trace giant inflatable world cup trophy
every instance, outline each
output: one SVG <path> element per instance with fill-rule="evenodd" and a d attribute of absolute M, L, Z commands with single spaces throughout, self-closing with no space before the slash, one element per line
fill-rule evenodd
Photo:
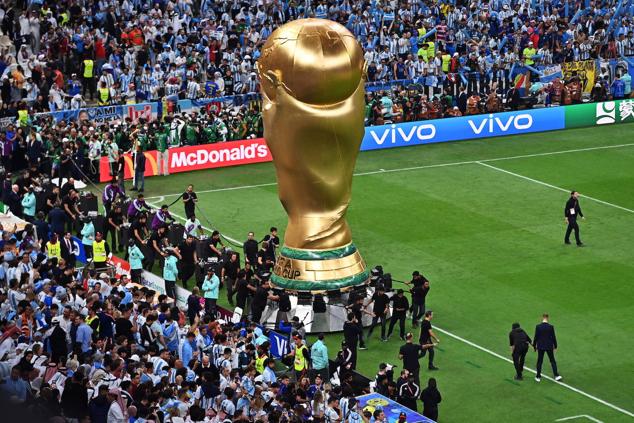
<path fill-rule="evenodd" d="M 340 24 L 322 19 L 302 19 L 288 23 L 274 31 L 263 46 L 257 66 L 260 77 L 263 105 L 264 136 L 272 154 L 277 174 L 279 197 L 288 215 L 288 224 L 283 245 L 271 279 L 274 286 L 296 291 L 326 291 L 341 290 L 365 284 L 369 278 L 368 269 L 352 241 L 350 229 L 345 219 L 351 196 L 352 177 L 356 159 L 364 132 L 364 61 L 362 49 L 352 34 Z"/>

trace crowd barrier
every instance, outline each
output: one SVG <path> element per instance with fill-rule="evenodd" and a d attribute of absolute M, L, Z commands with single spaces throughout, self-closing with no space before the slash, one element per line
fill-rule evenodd
<path fill-rule="evenodd" d="M 593 103 L 487 114 L 366 127 L 360 150 L 365 151 L 444 142 L 524 134 L 590 126 L 634 122 L 634 99 L 625 99 L 598 103 Z M 253 139 L 175 148 L 169 150 L 168 164 L 170 173 L 174 173 L 272 161 L 272 157 L 264 139 Z M 144 153 L 147 158 L 145 176 L 158 175 L 158 152 L 153 150 Z M 109 165 L 107 157 L 101 157 L 100 172 L 102 182 L 109 181 Z M 133 174 L 133 157 L 126 156 L 125 178 L 131 178 Z"/>

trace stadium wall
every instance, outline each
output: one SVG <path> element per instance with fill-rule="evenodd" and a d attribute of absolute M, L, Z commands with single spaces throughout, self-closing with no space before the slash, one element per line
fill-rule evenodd
<path fill-rule="evenodd" d="M 515 135 L 592 126 L 634 122 L 634 99 L 625 99 L 604 102 L 486 114 L 366 127 L 365 133 L 361 146 L 361 151 L 375 150 L 435 143 Z M 169 150 L 169 172 L 174 173 L 272 161 L 271 154 L 263 138 L 173 148 Z M 147 160 L 145 177 L 157 175 L 158 152 L 154 150 L 145 153 Z M 100 166 L 101 182 L 110 180 L 109 174 L 108 159 L 102 156 Z M 126 154 L 125 178 L 129 179 L 133 176 L 132 157 Z"/>

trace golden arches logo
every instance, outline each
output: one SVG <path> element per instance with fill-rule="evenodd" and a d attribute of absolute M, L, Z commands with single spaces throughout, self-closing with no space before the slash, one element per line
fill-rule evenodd
<path fill-rule="evenodd" d="M 143 152 L 146 158 L 149 163 L 152 173 L 151 175 L 154 176 L 158 175 L 158 166 L 156 158 L 153 154 L 147 152 Z M 134 174 L 134 166 L 132 158 L 130 155 L 126 154 L 124 158 L 125 163 L 130 175 L 133 176 Z"/>

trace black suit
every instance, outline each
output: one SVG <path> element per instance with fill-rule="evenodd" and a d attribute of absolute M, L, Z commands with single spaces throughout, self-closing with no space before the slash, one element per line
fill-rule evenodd
<path fill-rule="evenodd" d="M 553 326 L 546 322 L 542 322 L 536 326 L 535 334 L 533 340 L 533 345 L 537 350 L 538 354 L 538 358 L 536 366 L 537 368 L 537 377 L 541 377 L 541 372 L 544 354 L 545 353 L 548 355 L 553 371 L 555 377 L 559 376 L 556 362 L 554 356 L 554 350 L 557 349 L 557 342 L 555 334 L 554 326 Z"/>
<path fill-rule="evenodd" d="M 74 267 L 76 262 L 76 256 L 73 252 L 75 248 L 73 239 L 68 240 L 63 236 L 60 241 L 61 247 L 60 252 L 62 257 L 66 262 L 70 266 Z"/>
<path fill-rule="evenodd" d="M 526 355 L 528 350 L 528 346 L 531 344 L 531 340 L 524 330 L 520 328 L 512 330 L 509 335 L 509 340 L 510 344 L 513 348 L 512 356 L 514 365 L 516 370 L 517 377 L 521 379 Z"/>
<path fill-rule="evenodd" d="M 568 243 L 570 242 L 569 238 L 572 231 L 574 230 L 576 242 L 579 246 L 582 243 L 580 239 L 580 232 L 579 227 L 577 221 L 577 216 L 584 217 L 580 207 L 578 199 L 571 196 L 565 205 L 564 214 L 568 221 L 567 229 L 565 235 L 565 242 Z"/>

